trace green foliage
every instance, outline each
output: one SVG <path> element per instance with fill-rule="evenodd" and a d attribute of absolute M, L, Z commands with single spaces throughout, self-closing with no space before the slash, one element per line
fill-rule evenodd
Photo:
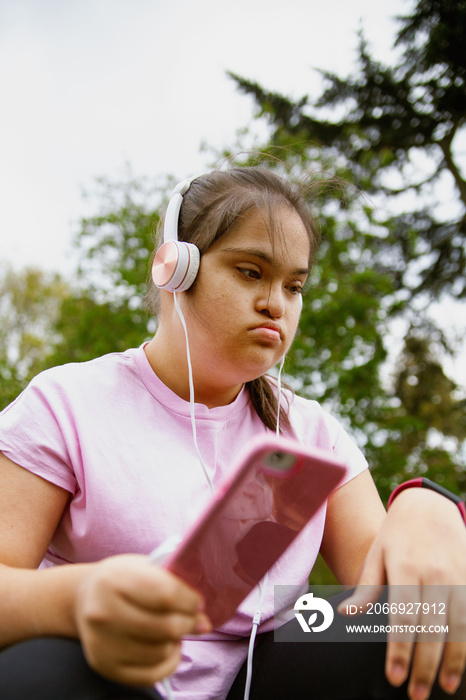
<path fill-rule="evenodd" d="M 256 98 L 259 119 L 269 120 L 271 139 L 255 154 L 224 155 L 243 164 L 265 163 L 292 178 L 310 180 L 309 201 L 323 232 L 322 247 L 308 284 L 300 328 L 286 365 L 289 380 L 300 393 L 323 404 L 342 419 L 364 450 L 384 500 L 397 482 L 421 473 L 465 495 L 464 442 L 466 435 L 464 395 L 444 373 L 441 361 L 449 345 L 428 316 L 428 300 L 440 294 L 461 298 L 464 294 L 466 194 L 455 151 L 456 136 L 465 128 L 465 59 L 461 44 L 465 28 L 466 2 L 420 0 L 412 14 L 403 19 L 397 42 L 405 53 L 392 68 L 375 62 L 363 37 L 360 42 L 358 74 L 345 79 L 326 73 L 327 88 L 311 107 L 307 96 L 295 102 L 235 75 L 239 88 Z M 140 344 L 154 332 L 154 323 L 144 311 L 146 277 L 160 211 L 165 201 L 165 188 L 128 176 L 122 181 L 99 180 L 95 198 L 96 215 L 83 217 L 75 240 L 80 257 L 80 277 L 72 290 L 34 272 L 17 292 L 11 278 L 0 290 L 1 335 L 0 370 L 3 406 L 39 368 L 70 361 L 80 361 Z M 390 377 L 386 369 L 394 319 L 405 324 L 404 346 Z M 436 185 L 446 174 L 451 178 L 457 203 L 448 216 L 437 206 Z M 426 176 L 418 175 L 420 154 Z M 337 110 L 342 116 L 338 120 L 327 117 Z M 408 190 L 416 206 L 403 197 Z M 371 202 L 360 192 L 370 192 Z"/>
<path fill-rule="evenodd" d="M 145 284 L 158 216 L 157 210 L 163 188 L 148 185 L 144 180 L 136 180 L 129 175 L 124 181 L 113 182 L 103 179 L 98 181 L 96 194 L 99 210 L 96 215 L 82 218 L 76 239 L 81 261 L 78 277 L 72 288 L 57 275 L 48 275 L 38 270 L 26 270 L 18 274 L 8 271 L 4 272 L 0 292 L 0 407 L 4 407 L 14 399 L 33 376 L 43 369 L 66 362 L 85 361 L 106 353 L 137 346 L 150 337 L 154 330 L 154 322 L 144 308 Z"/>
<path fill-rule="evenodd" d="M 55 339 L 54 324 L 59 314 L 60 304 L 69 292 L 68 287 L 58 274 L 47 274 L 40 270 L 29 268 L 17 273 L 3 265 L 0 277 L 0 408 L 5 407 L 15 398 L 28 382 L 39 370 L 45 358 L 51 351 Z"/>
<path fill-rule="evenodd" d="M 314 565 L 309 579 L 309 583 L 314 586 L 321 585 L 338 585 L 338 581 L 330 570 L 326 563 L 320 554 L 319 554 L 316 561 Z"/>
<path fill-rule="evenodd" d="M 100 210 L 97 215 L 82 218 L 76 238 L 76 245 L 81 258 L 80 275 L 85 281 L 86 292 L 93 291 L 100 301 L 107 298 L 113 303 L 118 303 L 124 299 L 132 308 L 141 307 L 141 300 L 144 296 L 149 257 L 154 247 L 154 237 L 159 218 L 158 209 L 161 204 L 163 188 L 147 182 L 143 179 L 137 180 L 129 172 L 125 180 L 113 182 L 101 177 L 97 182 L 97 189 L 92 198 L 97 200 Z"/>
<path fill-rule="evenodd" d="M 160 189 L 141 180 L 135 180 L 129 172 L 126 180 L 113 182 L 103 178 L 97 181 L 97 190 L 94 196 L 97 200 L 99 210 L 96 215 L 82 218 L 76 238 L 76 246 L 80 254 L 79 287 L 63 301 L 55 327 L 58 339 L 42 366 L 46 367 L 73 361 L 85 361 L 110 352 L 120 351 L 139 345 L 150 337 L 154 330 L 154 322 L 144 308 L 144 300 L 149 259 L 154 245 L 154 236 L 159 217 L 156 207 L 160 204 Z"/>
<path fill-rule="evenodd" d="M 253 81 L 231 74 L 242 91 L 253 96 L 259 107 L 258 116 L 267 118 L 271 126 L 271 142 L 279 147 L 297 142 L 306 144 L 311 159 L 318 150 L 321 157 L 338 160 L 339 167 L 346 169 L 348 178 L 363 190 L 377 196 L 378 207 L 390 210 L 384 223 L 389 234 L 380 243 L 378 259 L 383 266 L 389 256 L 394 280 L 413 295 L 424 291 L 434 297 L 444 291 L 459 298 L 466 296 L 466 182 L 457 163 L 459 155 L 454 148 L 466 125 L 466 63 L 464 45 L 466 26 L 466 0 L 419 0 L 411 16 L 403 18 L 396 44 L 405 50 L 394 67 L 385 66 L 373 58 L 365 39 L 361 36 L 359 48 L 359 73 L 346 79 L 327 72 L 321 73 L 328 86 L 320 97 L 311 104 L 307 96 L 295 102 L 284 96 L 266 90 Z M 456 205 L 448 211 L 448 219 L 437 205 L 435 185 L 449 180 L 456 191 Z M 409 214 L 406 210 L 406 192 L 412 195 Z M 341 114 L 335 122 L 326 115 Z"/>
<path fill-rule="evenodd" d="M 335 209 L 335 191 L 324 190 L 323 196 L 313 201 L 324 231 L 323 248 L 311 279 L 300 330 L 287 367 L 301 393 L 318 400 L 342 417 L 365 451 L 381 494 L 386 499 L 395 484 L 419 472 L 462 493 L 466 492 L 465 463 L 463 446 L 466 435 L 464 394 L 442 371 L 442 358 L 451 350 L 429 316 L 429 300 L 448 296 L 460 299 L 466 296 L 466 183 L 458 166 L 456 145 L 466 123 L 466 56 L 463 45 L 466 28 L 466 1 L 419 0 L 410 16 L 402 18 L 396 45 L 404 51 L 393 67 L 376 62 L 363 35 L 359 45 L 359 72 L 346 78 L 323 71 L 326 86 L 320 98 L 311 101 L 307 95 L 296 101 L 266 89 L 251 80 L 230 73 L 241 91 L 254 97 L 257 107 L 256 118 L 268 121 L 271 130 L 267 153 L 277 155 L 285 162 L 274 166 L 302 176 L 319 165 L 326 172 L 370 194 L 372 206 L 358 198 L 350 186 Z M 394 319 L 405 326 L 405 344 L 390 382 L 383 373 Z M 439 184 L 449 179 L 456 203 L 448 208 L 439 206 Z"/>
<path fill-rule="evenodd" d="M 49 367 L 70 362 L 80 362 L 89 360 L 111 352 L 120 352 L 132 347 L 136 347 L 149 338 L 148 317 L 143 310 L 131 308 L 126 299 L 116 303 L 104 302 L 98 303 L 83 292 L 79 295 L 71 295 L 63 300 L 54 330 L 59 334 L 59 339 L 43 362 L 43 367 Z"/>

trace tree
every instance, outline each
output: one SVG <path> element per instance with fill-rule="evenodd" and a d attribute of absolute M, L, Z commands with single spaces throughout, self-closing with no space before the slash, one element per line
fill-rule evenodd
<path fill-rule="evenodd" d="M 36 269 L 28 268 L 18 273 L 3 265 L 0 286 L 0 408 L 4 407 L 14 399 L 27 383 L 40 369 L 45 358 L 51 351 L 54 343 L 57 339 L 54 329 L 54 324 L 59 314 L 61 302 L 68 294 L 68 287 L 58 274 L 48 274 Z"/>
<path fill-rule="evenodd" d="M 137 346 L 154 332 L 154 322 L 144 308 L 145 285 L 150 254 L 153 247 L 154 232 L 158 219 L 157 206 L 164 188 L 148 185 L 143 179 L 135 180 L 128 171 L 124 181 L 110 182 L 102 177 L 97 183 L 98 214 L 82 218 L 75 242 L 80 254 L 80 267 L 76 280 L 66 285 L 59 275 L 28 269 L 18 273 L 5 269 L 0 287 L 0 408 L 4 407 L 16 397 L 34 375 L 46 368 L 67 362 L 85 361 L 107 353 Z"/>
<path fill-rule="evenodd" d="M 272 127 L 271 142 L 277 146 L 299 141 L 306 144 L 309 156 L 318 148 L 318 156 L 338 160 L 340 169 L 361 189 L 387 201 L 392 210 L 396 208 L 395 200 L 403 200 L 402 213 L 392 215 L 383 222 L 388 232 L 380 241 L 379 262 L 387 267 L 387 256 L 391 259 L 390 271 L 399 286 L 415 294 L 425 291 L 434 296 L 444 291 L 458 298 L 466 297 L 465 273 L 466 253 L 466 184 L 455 148 L 466 126 L 466 55 L 464 49 L 464 34 L 466 30 L 466 2 L 462 0 L 419 0 L 412 15 L 401 18 L 402 25 L 394 45 L 405 49 L 394 67 L 385 66 L 371 57 L 367 41 L 361 36 L 359 48 L 359 74 L 343 79 L 332 73 L 322 72 L 328 87 L 311 107 L 307 96 L 295 102 L 284 96 L 266 90 L 254 82 L 230 73 L 242 91 L 253 96 L 260 109 L 259 115 L 267 118 Z M 444 181 L 456 191 L 456 202 L 446 214 L 431 195 L 434 185 Z M 405 204 L 407 191 L 423 203 L 406 214 Z M 335 120 L 325 117 L 336 113 L 340 116 Z"/>
<path fill-rule="evenodd" d="M 366 40 L 360 36 L 358 74 L 344 79 L 325 71 L 326 90 L 311 104 L 307 96 L 295 101 L 265 89 L 254 82 L 230 73 L 241 91 L 253 97 L 259 109 L 256 116 L 270 123 L 270 142 L 293 171 L 307 171 L 312 163 L 324 163 L 326 169 L 368 193 L 376 208 L 363 205 L 350 188 L 345 210 L 335 211 L 335 197 L 318 201 L 324 231 L 323 252 L 311 284 L 313 298 L 288 369 L 299 377 L 308 396 L 319 399 L 346 418 L 366 451 L 383 495 L 412 471 L 425 473 L 440 482 L 452 483 L 464 493 L 466 486 L 461 445 L 465 438 L 464 399 L 442 370 L 442 355 L 450 350 L 448 340 L 429 318 L 429 302 L 442 296 L 465 298 L 466 186 L 455 147 L 466 123 L 466 60 L 462 44 L 466 25 L 466 1 L 419 0 L 412 14 L 403 18 L 395 45 L 403 51 L 394 67 L 385 66 L 373 59 Z M 405 319 L 405 343 L 391 387 L 381 383 L 381 371 L 391 319 Z M 446 180 L 455 193 L 455 201 L 448 211 L 440 205 L 440 187 Z"/>
<path fill-rule="evenodd" d="M 459 402 L 454 398 L 454 386 L 444 375 L 430 343 L 413 344 L 398 374 L 409 365 L 403 385 L 424 384 L 427 363 L 430 371 L 428 385 L 432 399 L 446 419 L 435 427 L 435 435 L 451 433 L 454 444 L 448 451 L 434 443 L 429 414 L 424 409 L 414 416 L 409 395 L 400 391 L 389 393 L 382 379 L 381 370 L 387 354 L 385 344 L 391 318 L 388 312 L 396 285 L 386 271 L 370 264 L 378 239 L 359 224 L 365 203 L 355 191 L 344 191 L 339 188 L 318 185 L 313 198 L 313 205 L 319 213 L 324 234 L 323 253 L 313 271 L 308 285 L 301 326 L 286 366 L 289 378 L 300 392 L 323 403 L 342 418 L 364 448 L 383 496 L 387 496 L 393 485 L 413 469 L 420 472 L 429 457 L 429 476 L 459 484 L 453 464 L 456 443 L 463 439 L 464 431 Z M 55 326 L 58 341 L 47 359 L 47 364 L 86 360 L 104 353 L 136 345 L 147 339 L 154 329 L 142 306 L 154 229 L 163 197 L 155 197 L 150 187 L 145 189 L 131 180 L 126 183 L 100 182 L 99 214 L 83 219 L 77 238 L 82 257 L 81 268 L 88 286 L 64 299 Z M 281 162 L 279 167 L 288 167 L 290 178 L 295 165 Z M 419 329 L 413 328 L 409 337 L 421 337 Z M 341 206 L 342 193 L 346 200 L 346 207 Z"/>
<path fill-rule="evenodd" d="M 266 115 L 271 124 L 271 140 L 257 157 L 241 156 L 236 161 L 251 164 L 264 161 L 294 177 L 309 173 L 316 182 L 310 202 L 320 220 L 323 233 L 322 253 L 311 275 L 300 330 L 285 369 L 294 387 L 339 415 L 364 449 L 383 497 L 399 482 L 416 471 L 466 493 L 463 445 L 465 437 L 464 398 L 442 369 L 442 354 L 448 350 L 448 339 L 428 318 L 428 301 L 435 293 L 462 296 L 461 259 L 460 250 L 464 245 L 461 216 L 443 220 L 432 196 L 422 201 L 438 182 L 436 167 L 448 174 L 457 160 L 453 149 L 454 137 L 464 126 L 459 111 L 450 141 L 450 159 L 439 144 L 448 129 L 447 112 L 440 113 L 440 102 L 432 107 L 435 96 L 433 66 L 441 65 L 428 57 L 445 7 L 454 10 L 448 3 L 418 2 L 415 12 L 404 21 L 398 42 L 411 41 L 400 64 L 390 69 L 372 60 L 365 42 L 360 40 L 360 75 L 346 81 L 326 74 L 329 87 L 311 110 L 306 97 L 296 103 L 237 76 L 239 86 L 258 100 L 261 118 Z M 83 218 L 76 240 L 81 254 L 81 287 L 64 301 L 55 328 L 58 341 L 48 359 L 53 363 L 84 359 L 141 342 L 155 329 L 142 307 L 148 264 L 165 189 L 128 177 L 122 182 L 99 181 L 97 215 Z M 386 376 L 387 352 L 393 320 L 403 318 L 405 326 L 405 344 L 391 377 Z M 419 128 L 415 119 L 399 120 L 403 88 L 406 116 L 411 108 L 432 121 L 438 117 L 438 126 L 426 131 L 422 143 L 418 131 L 409 137 L 409 129 Z M 433 171 L 423 179 L 411 180 L 413 163 L 421 152 L 432 159 Z M 408 214 L 400 202 L 402 187 L 392 183 L 396 176 L 421 204 Z M 387 214 L 383 220 L 359 191 L 362 186 Z M 443 73 L 456 85 L 461 79 L 442 59 Z M 325 118 L 325 111 L 336 106 L 342 111 L 341 121 Z M 351 183 L 344 188 L 333 174 Z M 460 215 L 463 200 L 456 196 Z M 421 88 L 433 95 L 427 99 Z"/>
<path fill-rule="evenodd" d="M 154 246 L 156 228 L 159 220 L 158 210 L 166 200 L 164 197 L 169 183 L 158 185 L 143 178 L 135 179 L 128 167 L 122 180 L 113 181 L 99 177 L 93 197 L 100 211 L 95 215 L 82 218 L 75 242 L 80 255 L 79 273 L 86 289 L 92 291 L 99 301 L 107 300 L 117 304 L 124 299 L 130 306 L 141 308 L 144 295 L 148 271 L 148 261 Z"/>
<path fill-rule="evenodd" d="M 81 219 L 75 241 L 80 261 L 77 281 L 74 290 L 63 300 L 54 326 L 56 340 L 42 366 L 47 367 L 72 361 L 85 361 L 110 352 L 119 351 L 139 345 L 153 333 L 155 325 L 144 307 L 144 300 L 149 260 L 154 244 L 154 234 L 159 218 L 157 210 L 160 205 L 162 188 L 134 178 L 128 169 L 125 179 L 113 182 L 105 178 L 99 178 L 93 198 L 97 200 L 98 213 Z"/>
<path fill-rule="evenodd" d="M 54 326 L 56 341 L 42 361 L 41 369 L 71 362 L 83 362 L 111 352 L 120 352 L 139 345 L 149 336 L 147 315 L 139 308 L 132 308 L 125 299 L 117 302 L 95 300 L 90 291 L 82 290 L 63 299 Z"/>

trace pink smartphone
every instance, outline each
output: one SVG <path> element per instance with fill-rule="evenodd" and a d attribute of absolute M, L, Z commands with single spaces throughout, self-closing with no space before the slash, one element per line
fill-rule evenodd
<path fill-rule="evenodd" d="M 341 481 L 347 468 L 329 453 L 316 449 L 306 449 L 293 439 L 264 435 L 250 441 L 208 506 L 180 545 L 165 561 L 162 565 L 204 595 L 207 615 L 216 628 L 232 616 L 240 603 L 259 582 L 325 501 L 330 493 Z"/>

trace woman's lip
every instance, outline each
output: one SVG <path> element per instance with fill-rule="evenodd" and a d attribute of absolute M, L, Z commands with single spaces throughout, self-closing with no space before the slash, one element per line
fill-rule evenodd
<path fill-rule="evenodd" d="M 259 326 L 252 329 L 251 330 L 256 333 L 256 334 L 265 338 L 272 341 L 277 342 L 281 340 L 281 334 L 279 329 L 266 326 Z"/>

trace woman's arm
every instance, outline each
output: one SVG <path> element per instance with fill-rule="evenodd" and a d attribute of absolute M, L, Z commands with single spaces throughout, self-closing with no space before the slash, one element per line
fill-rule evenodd
<path fill-rule="evenodd" d="M 459 510 L 453 502 L 435 492 L 417 488 L 402 493 L 395 499 L 366 559 L 359 581 L 360 586 L 351 602 L 361 606 L 370 599 L 368 585 L 388 583 L 399 596 L 405 591 L 418 590 L 421 602 L 445 604 L 446 616 L 441 620 L 449 625 L 449 638 L 457 641 L 449 641 L 444 637 L 437 640 L 419 641 L 414 645 L 414 634 L 412 641 L 397 641 L 389 636 L 386 660 L 386 676 L 395 685 L 401 685 L 409 675 L 408 693 L 412 699 L 423 700 L 428 697 L 437 674 L 441 687 L 448 692 L 454 692 L 461 682 L 466 662 L 466 529 Z M 424 626 L 439 625 L 439 616 L 432 613 L 425 615 L 421 609 L 416 617 L 397 615 L 389 621 L 394 625 Z"/>
<path fill-rule="evenodd" d="M 320 551 L 324 559 L 340 583 L 347 586 L 355 585 L 358 581 L 365 558 L 386 516 L 386 513 L 368 469 L 360 474 L 332 493 L 328 503 L 324 535 Z"/>
<path fill-rule="evenodd" d="M 67 491 L 37 476 L 13 463 L 0 452 L 0 560 L 5 564 L 30 568 L 36 568 L 41 561 L 66 506 L 70 495 Z"/>
<path fill-rule="evenodd" d="M 59 566 L 43 570 L 34 569 L 41 561 L 66 506 L 69 496 L 67 492 L 21 468 L 0 454 L 0 620 L 0 648 L 29 638 L 54 635 L 80 638 L 89 663 L 103 675 L 127 684 L 150 685 L 172 672 L 180 660 L 180 640 L 183 635 L 207 632 L 211 626 L 202 611 L 202 602 L 198 594 L 169 573 L 150 564 L 148 558 L 140 555 L 125 555 L 112 557 L 97 563 Z"/>
<path fill-rule="evenodd" d="M 40 563 L 66 506 L 69 496 L 68 492 L 40 478 L 15 464 L 0 453 L 0 617 L 2 621 L 0 628 L 0 646 L 5 646 L 18 641 L 42 634 L 52 634 L 72 636 L 74 632 L 69 598 L 83 573 L 82 569 L 57 571 L 58 575 L 38 576 L 34 570 Z M 42 600 L 45 592 L 47 600 Z"/>
<path fill-rule="evenodd" d="M 388 514 L 384 517 L 379 499 L 371 497 L 368 485 L 358 476 L 331 496 L 322 553 L 342 583 L 358 583 L 358 587 L 352 597 L 344 603 L 354 603 L 358 608 L 377 599 L 382 584 L 412 587 L 427 598 L 435 586 L 443 586 L 442 593 L 446 598 L 436 602 L 445 602 L 450 632 L 461 638 L 459 643 L 442 640 L 430 643 L 388 640 L 386 663 L 386 676 L 392 684 L 399 685 L 409 676 L 409 696 L 418 700 L 426 700 L 438 672 L 439 684 L 448 692 L 453 692 L 461 681 L 466 661 L 466 528 L 456 505 L 437 493 L 423 489 L 411 489 L 400 494 L 393 504 Z M 431 621 L 420 614 L 418 619 L 401 620 L 399 615 L 391 623 L 427 624 Z"/>

